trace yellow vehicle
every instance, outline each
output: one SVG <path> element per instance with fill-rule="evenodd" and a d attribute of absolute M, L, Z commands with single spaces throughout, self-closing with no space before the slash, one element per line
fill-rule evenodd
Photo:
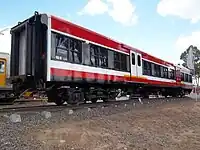
<path fill-rule="evenodd" d="M 10 86 L 8 82 L 7 81 L 7 80 L 10 76 L 10 57 L 9 53 L 0 52 L 0 90 L 7 88 L 11 88 L 11 84 Z"/>
<path fill-rule="evenodd" d="M 6 86 L 6 80 L 7 70 L 6 72 L 7 65 L 6 67 L 7 60 L 3 58 L 0 58 L 0 86 L 1 88 L 5 88 Z"/>
<path fill-rule="evenodd" d="M 13 97 L 14 95 L 13 91 L 12 84 L 11 85 L 9 81 L 10 75 L 10 54 L 8 53 L 0 52 L 0 104 L 11 104 L 15 101 L 13 100 L 18 98 L 17 97 Z M 29 98 L 33 96 L 33 91 L 30 91 L 30 89 L 27 89 L 27 90 L 22 93 L 21 93 L 20 97 L 27 98 Z"/>
<path fill-rule="evenodd" d="M 4 97 L 7 95 L 5 94 L 10 94 L 10 91 L 12 90 L 12 86 L 13 85 L 9 84 L 8 80 L 10 75 L 10 55 L 8 53 L 0 52 L 0 98 Z M 0 102 L 1 103 L 5 103 L 2 98 Z"/>

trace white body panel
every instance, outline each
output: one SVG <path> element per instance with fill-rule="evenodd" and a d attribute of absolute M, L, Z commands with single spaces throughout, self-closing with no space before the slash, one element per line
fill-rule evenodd
<path fill-rule="evenodd" d="M 168 79 L 155 77 L 144 75 L 142 76 L 146 78 L 149 80 L 157 81 L 166 82 L 175 83 L 176 81 L 177 80 Z"/>
<path fill-rule="evenodd" d="M 83 72 L 96 73 L 109 75 L 113 75 L 120 76 L 129 75 L 129 72 L 124 72 L 118 71 L 107 69 L 100 68 L 94 67 L 78 64 L 73 64 L 68 62 L 64 62 L 60 61 L 50 60 L 49 65 L 50 67 L 59 69 L 70 70 L 74 70 Z"/>

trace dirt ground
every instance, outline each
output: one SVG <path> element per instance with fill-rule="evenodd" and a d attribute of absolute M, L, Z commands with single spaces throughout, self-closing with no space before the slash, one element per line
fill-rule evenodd
<path fill-rule="evenodd" d="M 47 130 L 43 130 L 34 134 L 37 139 L 42 143 L 44 149 L 68 149 L 81 150 L 85 149 L 90 150 L 156 150 L 196 150 L 200 149 L 200 102 L 190 101 L 182 104 L 165 104 L 161 106 L 152 108 L 138 109 L 134 109 L 128 112 L 115 114 L 110 116 L 106 116 L 101 118 L 95 118 L 91 120 L 85 120 L 80 122 L 75 122 L 70 121 L 65 123 L 56 125 Z"/>

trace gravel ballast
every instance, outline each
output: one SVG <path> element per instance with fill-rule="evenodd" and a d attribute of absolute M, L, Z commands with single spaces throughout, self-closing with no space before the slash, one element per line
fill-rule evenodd
<path fill-rule="evenodd" d="M 51 129 L 52 126 L 59 125 L 69 122 L 80 122 L 86 120 L 94 119 L 98 119 L 102 120 L 103 118 L 105 124 L 109 124 L 109 121 L 106 123 L 105 117 L 108 117 L 114 114 L 116 115 L 119 113 L 125 113 L 129 112 L 133 110 L 149 108 L 156 108 L 169 103 L 170 100 L 161 100 L 157 101 L 152 100 L 146 101 L 142 105 L 139 101 L 129 102 L 124 102 L 120 104 L 113 104 L 106 107 L 102 105 L 95 108 L 87 108 L 89 107 L 73 109 L 67 108 L 61 108 L 52 109 L 48 110 L 48 109 L 43 110 L 19 111 L 4 112 L 0 112 L 0 150 L 21 150 L 38 149 L 36 150 L 43 149 L 60 149 L 59 146 L 48 147 L 48 148 L 44 147 L 44 141 L 39 141 L 36 137 L 35 133 L 39 132 L 43 130 Z M 76 149 L 69 145 L 65 145 L 64 149 Z M 182 101 L 172 101 L 172 103 L 178 104 Z M 123 135 L 123 139 L 129 136 L 128 132 L 126 135 Z M 64 143 L 66 141 L 64 140 L 59 141 Z M 125 134 L 125 132 L 122 133 Z M 82 149 L 84 148 L 79 148 Z"/>

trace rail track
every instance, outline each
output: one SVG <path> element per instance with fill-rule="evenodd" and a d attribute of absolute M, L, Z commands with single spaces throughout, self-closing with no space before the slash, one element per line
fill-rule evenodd
<path fill-rule="evenodd" d="M 0 113 L 10 112 L 14 112 L 39 111 L 43 111 L 47 110 L 52 111 L 56 110 L 69 109 L 75 110 L 85 108 L 90 108 L 103 107 L 107 107 L 111 105 L 119 105 L 124 104 L 129 105 L 144 104 L 142 105 L 155 104 L 160 104 L 166 102 L 174 102 L 187 100 L 191 100 L 192 99 L 188 97 L 180 98 L 173 98 L 169 97 L 171 98 L 149 98 L 141 99 L 137 98 L 133 99 L 125 100 L 109 101 L 105 103 L 104 102 L 90 103 L 84 103 L 77 105 L 71 105 L 65 104 L 61 106 L 58 106 L 54 104 L 48 104 L 26 105 L 24 106 L 19 104 L 19 105 L 7 107 L 1 107 L 0 109 Z"/>

